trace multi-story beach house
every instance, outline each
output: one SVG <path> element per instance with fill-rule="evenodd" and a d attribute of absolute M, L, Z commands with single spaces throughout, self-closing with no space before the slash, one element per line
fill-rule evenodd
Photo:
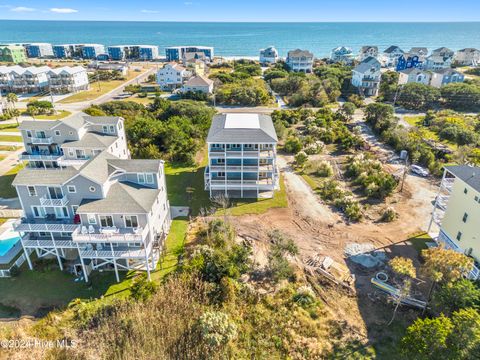
<path fill-rule="evenodd" d="M 276 48 L 272 46 L 260 50 L 260 53 L 259 60 L 261 64 L 272 64 L 277 62 L 279 58 L 279 56 L 278 52 Z"/>
<path fill-rule="evenodd" d="M 431 55 L 435 55 L 437 56 L 453 58 L 455 54 L 456 53 L 452 50 L 448 48 L 444 47 L 441 47 L 432 51 Z"/>
<path fill-rule="evenodd" d="M 430 223 L 428 229 L 429 234 L 434 238 L 437 243 L 473 258 L 475 262 L 475 266 L 469 277 L 473 279 L 480 279 L 480 226 L 478 226 L 478 220 L 480 217 L 480 167 L 464 165 L 458 165 L 456 166 L 446 166 L 439 190 L 435 202 Z M 435 231 L 434 223 L 439 227 L 439 232 Z"/>
<path fill-rule="evenodd" d="M 213 92 L 214 86 L 214 81 L 204 76 L 200 75 L 196 75 L 187 80 L 182 87 L 182 92 L 199 92 L 207 94 L 211 94 Z"/>
<path fill-rule="evenodd" d="M 445 56 L 433 54 L 426 58 L 426 60 L 424 64 L 424 68 L 426 69 L 433 70 L 437 70 L 451 68 L 452 63 L 453 61 L 453 57 L 449 56 Z"/>
<path fill-rule="evenodd" d="M 123 120 L 119 117 L 91 117 L 82 114 L 60 121 L 26 121 L 21 124 L 22 135 L 30 157 L 39 154 L 40 158 L 21 157 L 30 164 L 20 171 L 13 181 L 25 216 L 14 226 L 21 236 L 21 241 L 29 267 L 33 269 L 31 256 L 34 251 L 38 258 L 51 257 L 56 258 L 62 270 L 66 269 L 84 277 L 86 282 L 91 271 L 96 269 L 113 270 L 119 280 L 119 271 L 133 269 L 147 271 L 148 275 L 157 265 L 170 224 L 170 209 L 167 197 L 163 160 L 130 160 L 127 148 Z M 41 146 L 55 156 L 60 156 L 55 167 L 37 167 L 37 161 L 52 161 L 35 146 Z"/>
<path fill-rule="evenodd" d="M 279 173 L 276 160 L 276 153 L 277 137 L 271 117 L 267 115 L 238 113 L 216 115 L 213 119 L 207 138 L 208 150 L 208 165 L 205 170 L 205 190 L 209 192 L 211 198 L 221 195 L 232 198 L 272 198 L 275 190 L 279 188 Z"/>
<path fill-rule="evenodd" d="M 52 93 L 64 93 L 75 92 L 83 90 L 87 90 L 89 87 L 89 82 L 88 75 L 86 69 L 80 66 L 76 66 L 72 67 L 63 67 L 51 69 L 48 74 L 49 82 L 49 88 Z"/>
<path fill-rule="evenodd" d="M 352 85 L 356 87 L 361 95 L 366 96 L 375 96 L 378 94 L 379 86 L 381 78 L 381 64 L 376 58 L 372 57 L 368 57 L 355 67 L 352 71 L 352 79 L 351 81 Z"/>
<path fill-rule="evenodd" d="M 424 47 L 412 47 L 409 51 L 410 54 L 419 56 L 420 61 L 423 61 L 428 55 L 428 48 Z"/>
<path fill-rule="evenodd" d="M 401 85 L 409 83 L 420 83 L 425 85 L 429 85 L 432 75 L 430 71 L 419 69 L 421 68 L 407 68 L 409 69 L 402 70 L 398 72 L 399 76 L 398 84 Z"/>
<path fill-rule="evenodd" d="M 173 47 L 168 47 L 165 49 L 166 59 L 168 61 L 184 61 L 185 59 L 192 58 L 204 59 L 209 62 L 213 61 L 214 57 L 214 47 L 198 46 L 175 46 Z"/>
<path fill-rule="evenodd" d="M 188 70 L 184 67 L 176 63 L 168 63 L 162 68 L 157 71 L 157 84 L 164 90 L 173 90 L 181 87 L 185 82 L 188 79 L 192 76 L 192 72 Z"/>
<path fill-rule="evenodd" d="M 411 53 L 404 53 L 404 54 L 400 56 L 397 60 L 396 67 L 396 71 L 400 71 L 412 68 L 417 68 L 422 66 L 422 62 L 420 59 L 419 55 Z"/>
<path fill-rule="evenodd" d="M 118 45 L 114 46 L 109 46 L 107 49 L 109 59 L 117 61 L 130 60 L 153 60 L 158 58 L 158 47 L 150 45 Z"/>
<path fill-rule="evenodd" d="M 29 58 L 50 58 L 54 56 L 53 49 L 52 45 L 49 43 L 30 43 L 24 45 L 25 47 L 26 53 Z"/>
<path fill-rule="evenodd" d="M 458 64 L 458 65 L 467 66 L 479 66 L 480 64 L 480 50 L 473 48 L 463 48 L 465 49 L 458 50 L 454 58 L 454 62 Z"/>
<path fill-rule="evenodd" d="M 27 59 L 24 47 L 20 45 L 13 45 L 9 44 L 3 45 L 0 44 L 0 62 L 11 62 L 16 64 L 19 63 L 25 62 Z"/>
<path fill-rule="evenodd" d="M 13 66 L 0 66 L 0 90 L 17 93 L 34 93 L 49 90 L 55 93 L 65 93 L 88 89 L 89 83 L 86 71 L 83 67 L 79 66 L 71 67 L 51 68 L 46 66 L 36 67 L 23 67 L 17 65 Z"/>
<path fill-rule="evenodd" d="M 69 44 L 63 44 L 61 45 L 53 45 L 53 49 L 54 57 L 57 58 L 63 59 L 68 58 L 80 58 L 81 56 L 81 45 Z"/>
<path fill-rule="evenodd" d="M 378 58 L 379 54 L 378 47 L 376 46 L 362 46 L 362 47 L 358 56 L 358 60 L 361 62 L 369 57 Z"/>
<path fill-rule="evenodd" d="M 333 49 L 332 50 L 330 56 L 330 60 L 333 62 L 337 62 L 345 64 L 349 64 L 353 63 L 354 59 L 354 57 L 352 49 L 348 47 L 342 46 L 340 46 Z"/>
<path fill-rule="evenodd" d="M 398 46 L 392 45 L 383 51 L 381 58 L 382 65 L 386 67 L 395 67 L 397 64 L 399 57 L 403 55 L 404 51 Z"/>
<path fill-rule="evenodd" d="M 105 54 L 105 49 L 104 45 L 98 44 L 83 44 L 82 47 L 82 58 L 85 59 L 96 59 L 98 55 Z"/>
<path fill-rule="evenodd" d="M 437 70 L 432 71 L 432 75 L 430 83 L 431 86 L 439 88 L 448 84 L 453 83 L 460 83 L 464 81 L 465 75 L 455 70 L 450 68 L 443 69 Z"/>
<path fill-rule="evenodd" d="M 314 54 L 307 50 L 296 49 L 288 52 L 286 60 L 286 63 L 290 70 L 294 72 L 298 72 L 311 73 L 313 69 Z"/>

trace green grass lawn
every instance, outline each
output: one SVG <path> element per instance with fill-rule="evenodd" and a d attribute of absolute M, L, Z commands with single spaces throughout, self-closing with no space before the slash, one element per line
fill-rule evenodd
<path fill-rule="evenodd" d="M 421 233 L 413 236 L 408 239 L 408 240 L 411 244 L 417 251 L 420 255 L 422 249 L 427 249 L 427 247 L 426 242 L 431 242 L 435 241 L 427 234 L 429 233 Z"/>
<path fill-rule="evenodd" d="M 18 149 L 20 147 L 16 146 L 4 145 L 0 145 L 0 151 L 14 151 Z"/>
<path fill-rule="evenodd" d="M 40 120 L 59 120 L 71 115 L 71 112 L 64 110 L 60 110 L 62 111 L 57 111 L 57 113 L 52 115 L 39 115 L 35 116 L 35 119 Z"/>
<path fill-rule="evenodd" d="M 0 135 L 0 142 L 23 142 L 23 140 L 21 136 L 7 135 Z"/>
<path fill-rule="evenodd" d="M 19 132 L 18 127 L 19 126 L 15 123 L 11 123 L 7 124 L 0 124 L 0 131 L 17 132 Z"/>
<path fill-rule="evenodd" d="M 449 147 L 450 149 L 455 150 L 458 148 L 458 145 L 449 141 L 440 139 L 437 133 L 433 131 L 429 130 L 429 128 L 424 126 L 423 125 L 424 116 L 405 116 L 404 119 L 407 123 L 414 127 L 416 127 L 420 130 L 421 134 L 424 139 L 434 140 L 435 142 L 439 142 Z"/>
<path fill-rule="evenodd" d="M 0 177 L 0 198 L 13 198 L 17 197 L 17 194 L 15 188 L 11 185 L 15 177 L 19 170 L 23 168 L 26 165 L 22 164 L 19 164 Z"/>

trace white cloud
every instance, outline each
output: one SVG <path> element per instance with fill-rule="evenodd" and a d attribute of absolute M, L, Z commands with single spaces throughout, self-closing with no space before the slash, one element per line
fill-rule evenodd
<path fill-rule="evenodd" d="M 152 14 L 159 13 L 159 11 L 155 10 L 142 9 L 141 12 L 141 13 Z"/>
<path fill-rule="evenodd" d="M 70 8 L 50 8 L 50 12 L 65 14 L 77 13 L 78 11 L 78 10 Z"/>
<path fill-rule="evenodd" d="M 36 9 L 28 7 L 18 6 L 20 7 L 15 7 L 10 9 L 10 11 L 17 12 L 32 12 L 36 11 Z"/>

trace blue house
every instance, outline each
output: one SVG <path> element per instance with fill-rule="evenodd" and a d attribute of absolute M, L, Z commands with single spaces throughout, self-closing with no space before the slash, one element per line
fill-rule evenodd
<path fill-rule="evenodd" d="M 396 71 L 401 71 L 406 69 L 413 68 L 421 67 L 422 63 L 419 59 L 419 55 L 414 55 L 407 53 L 405 53 L 399 57 L 397 62 Z"/>
<path fill-rule="evenodd" d="M 103 45 L 97 44 L 86 44 L 82 46 L 82 58 L 87 59 L 96 59 L 98 55 L 103 54 L 105 54 L 105 49 Z"/>
<path fill-rule="evenodd" d="M 199 58 L 204 57 L 210 61 L 212 61 L 214 56 L 214 47 L 196 46 L 178 46 L 176 47 L 166 47 L 165 52 L 167 61 L 181 61 L 188 58 L 192 59 L 193 58 Z"/>

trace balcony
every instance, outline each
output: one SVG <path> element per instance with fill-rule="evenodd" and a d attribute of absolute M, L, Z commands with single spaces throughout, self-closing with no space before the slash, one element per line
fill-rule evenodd
<path fill-rule="evenodd" d="M 42 206 L 51 207 L 62 207 L 68 204 L 68 200 L 67 196 L 63 195 L 63 196 L 59 198 L 53 199 L 45 195 L 46 196 L 41 197 L 40 199 L 40 203 Z"/>
<path fill-rule="evenodd" d="M 26 152 L 23 153 L 19 155 L 19 160 L 34 161 L 56 161 L 63 155 L 59 153 L 57 153 L 49 154 L 48 152 L 42 153 L 38 152 L 34 152 L 30 154 Z"/>
<path fill-rule="evenodd" d="M 53 138 L 51 137 L 40 138 L 38 137 L 31 137 L 28 142 L 32 144 L 37 144 L 42 145 L 40 144 L 45 144 L 49 145 L 53 143 Z"/>
<path fill-rule="evenodd" d="M 89 158 L 91 157 L 87 157 L 80 159 L 69 159 L 64 157 L 66 156 L 62 156 L 57 159 L 57 161 L 59 166 L 81 166 L 91 159 Z"/>
<path fill-rule="evenodd" d="M 243 167 L 240 165 L 224 165 L 218 164 L 216 165 L 211 165 L 210 167 L 211 171 L 233 172 L 237 172 L 241 171 L 246 172 L 251 171 L 255 172 L 260 171 L 264 172 L 273 171 L 273 167 L 272 165 L 264 164 L 266 165 L 260 164 L 260 166 L 254 165 L 243 165 Z"/>
<path fill-rule="evenodd" d="M 54 237 L 53 239 L 49 236 L 36 236 L 32 234 L 28 233 L 21 238 L 21 240 L 23 247 L 28 248 L 77 248 L 77 246 L 71 239 L 64 237 Z"/>
<path fill-rule="evenodd" d="M 113 227 L 103 228 L 83 225 L 78 227 L 72 235 L 73 241 L 79 243 L 94 243 L 117 242 L 142 242 L 146 239 L 148 232 L 148 227 L 142 228 L 119 228 Z"/>
<path fill-rule="evenodd" d="M 50 215 L 46 215 L 48 216 L 44 218 L 32 219 L 26 219 L 18 220 L 14 225 L 14 230 L 21 232 L 63 232 L 67 233 L 75 231 L 79 226 L 78 224 L 73 224 L 71 219 L 56 219 Z"/>

